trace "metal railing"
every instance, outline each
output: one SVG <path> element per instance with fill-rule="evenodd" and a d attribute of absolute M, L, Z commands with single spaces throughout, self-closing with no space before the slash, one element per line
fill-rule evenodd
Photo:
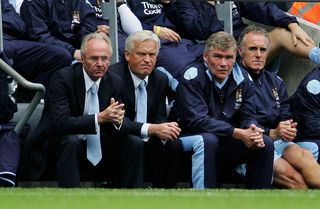
<path fill-rule="evenodd" d="M 109 27 L 111 28 L 109 36 L 112 44 L 113 51 L 113 55 L 111 59 L 111 64 L 117 63 L 119 61 L 118 48 L 118 35 L 117 37 L 118 30 L 117 17 L 117 13 L 116 0 L 111 0 L 107 1 L 103 0 L 101 3 L 101 6 L 102 12 L 104 19 L 110 20 L 109 21 Z"/>
<path fill-rule="evenodd" d="M 23 129 L 23 128 L 30 118 L 35 109 L 39 103 L 45 92 L 45 88 L 42 84 L 34 83 L 30 82 L 23 77 L 18 73 L 10 66 L 1 59 L 0 60 L 0 69 L 4 71 L 20 84 L 22 86 L 29 90 L 36 91 L 37 91 L 31 102 L 27 108 L 25 112 L 19 120 L 14 130 L 18 134 L 20 134 Z"/>
<path fill-rule="evenodd" d="M 30 118 L 32 114 L 35 110 L 45 92 L 45 88 L 42 84 L 34 83 L 30 82 L 23 77 L 18 73 L 10 66 L 5 62 L 1 59 L 0 60 L 0 69 L 7 73 L 9 75 L 15 80 L 22 86 L 28 90 L 37 91 L 31 102 L 22 116 L 17 123 L 17 124 L 14 129 L 14 130 L 18 135 L 22 132 L 23 128 Z M 0 50 L 3 51 L 3 37 L 2 18 L 2 11 L 0 11 Z M 2 8 L 1 5 L 1 0 L 0 3 L 0 8 Z"/>

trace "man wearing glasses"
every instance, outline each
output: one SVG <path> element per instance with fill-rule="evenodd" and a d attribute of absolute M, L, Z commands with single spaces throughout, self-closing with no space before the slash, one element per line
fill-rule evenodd
<path fill-rule="evenodd" d="M 48 93 L 48 98 L 45 104 L 44 113 L 35 133 L 31 136 L 27 147 L 33 149 L 47 138 L 49 138 L 48 142 L 49 156 L 54 159 L 56 163 L 58 187 L 80 187 L 80 179 L 88 174 L 94 177 L 107 181 L 113 186 L 118 186 L 120 177 L 116 174 L 119 156 L 117 140 L 119 132 L 126 130 L 124 114 L 124 104 L 120 103 L 120 93 L 121 79 L 116 75 L 108 71 L 112 50 L 111 44 L 109 39 L 104 33 L 91 33 L 83 39 L 81 47 L 81 55 L 82 63 L 77 63 L 73 65 L 62 69 L 56 72 L 52 78 Z"/>

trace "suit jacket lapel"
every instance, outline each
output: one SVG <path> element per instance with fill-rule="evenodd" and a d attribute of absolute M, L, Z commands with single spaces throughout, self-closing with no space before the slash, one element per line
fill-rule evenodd
<path fill-rule="evenodd" d="M 125 82 L 129 85 L 125 85 L 129 87 L 128 88 L 124 90 L 127 98 L 127 105 L 130 109 L 129 112 L 134 113 L 132 116 L 134 120 L 134 118 L 136 113 L 135 106 L 135 89 L 134 85 L 130 72 L 128 68 L 128 65 L 125 65 L 124 76 L 125 74 Z"/>
<path fill-rule="evenodd" d="M 111 87 L 109 83 L 108 84 L 109 78 L 106 72 L 106 75 L 101 78 L 101 81 L 99 87 L 98 95 L 99 99 L 99 103 L 100 111 L 103 111 L 108 105 L 109 107 L 111 97 L 110 93 L 110 89 Z"/>
<path fill-rule="evenodd" d="M 82 68 L 82 64 L 76 64 L 75 69 L 75 75 L 74 80 L 76 87 L 75 91 L 76 91 L 77 100 L 80 108 L 81 113 L 82 115 L 84 111 L 85 99 L 86 93 L 84 77 Z"/>

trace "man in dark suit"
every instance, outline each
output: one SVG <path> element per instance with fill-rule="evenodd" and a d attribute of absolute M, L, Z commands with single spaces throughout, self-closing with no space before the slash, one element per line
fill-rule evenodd
<path fill-rule="evenodd" d="M 28 142 L 29 146 L 41 144 L 41 140 L 45 139 L 44 133 L 49 134 L 49 148 L 54 151 L 57 170 L 58 186 L 63 187 L 80 187 L 80 177 L 83 171 L 90 173 L 107 175 L 108 181 L 115 182 L 119 182 L 120 177 L 112 174 L 116 169 L 114 168 L 119 164 L 118 159 L 119 152 L 118 136 L 120 131 L 126 130 L 126 126 L 123 122 L 124 118 L 124 104 L 119 103 L 121 91 L 118 85 L 122 85 L 120 77 L 107 71 L 112 53 L 111 43 L 109 39 L 105 34 L 99 33 L 93 33 L 86 36 L 83 41 L 81 47 L 81 54 L 82 62 L 62 69 L 56 72 L 52 78 L 48 94 L 48 99 L 45 103 L 44 113 L 36 131 Z M 134 149 L 134 153 L 142 153 L 142 149 Z M 97 94 L 90 93 L 97 89 Z M 96 105 L 97 109 L 92 111 Z"/>
<path fill-rule="evenodd" d="M 117 73 L 123 79 L 123 101 L 125 104 L 126 117 L 133 122 L 130 127 L 132 135 L 127 135 L 128 141 L 136 141 L 145 142 L 144 147 L 145 157 L 144 161 L 145 172 L 150 173 L 145 176 L 150 175 L 154 187 L 162 187 L 167 188 L 174 187 L 176 183 L 176 176 L 178 168 L 178 160 L 182 150 L 181 143 L 178 137 L 180 133 L 180 129 L 177 123 L 173 122 L 167 122 L 166 101 L 166 96 L 168 88 L 168 79 L 166 75 L 154 68 L 159 50 L 160 46 L 159 38 L 155 34 L 150 31 L 139 31 L 132 34 L 127 38 L 125 46 L 125 62 L 116 64 L 110 67 L 110 71 Z M 145 91 L 144 98 L 141 99 L 141 91 Z M 146 84 L 145 89 L 141 87 L 142 83 Z M 141 164 L 140 171 L 143 167 L 143 159 Z"/>

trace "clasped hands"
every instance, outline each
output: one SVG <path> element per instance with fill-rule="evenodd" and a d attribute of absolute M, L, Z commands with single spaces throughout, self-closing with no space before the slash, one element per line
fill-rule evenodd
<path fill-rule="evenodd" d="M 282 121 L 278 124 L 277 128 L 273 129 L 270 130 L 270 136 L 273 140 L 282 139 L 287 141 L 291 141 L 296 138 L 297 132 L 297 128 L 296 130 L 297 124 L 297 122 L 294 122 L 291 118 L 290 120 Z"/>
<path fill-rule="evenodd" d="M 98 123 L 101 124 L 107 122 L 109 122 L 118 125 L 122 123 L 124 116 L 125 112 L 124 108 L 124 104 L 119 102 L 114 100 L 116 99 L 112 98 L 111 97 L 110 104 L 106 109 L 99 113 L 98 114 Z"/>
<path fill-rule="evenodd" d="M 247 146 L 249 148 L 256 149 L 265 147 L 263 136 L 264 131 L 262 128 L 258 127 L 254 124 L 251 124 L 249 128 L 245 129 L 241 129 L 244 131 L 243 134 L 242 140 L 246 147 Z"/>

